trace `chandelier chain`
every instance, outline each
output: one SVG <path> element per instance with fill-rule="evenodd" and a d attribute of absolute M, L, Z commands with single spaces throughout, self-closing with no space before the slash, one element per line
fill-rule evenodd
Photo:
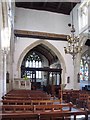
<path fill-rule="evenodd" d="M 65 49 L 64 50 L 66 54 L 71 54 L 72 56 L 73 61 L 74 60 L 77 53 L 81 52 L 82 48 L 82 47 L 79 46 L 79 37 L 75 36 L 75 30 L 73 20 L 73 9 L 72 12 L 72 24 L 69 24 L 69 27 L 71 27 L 71 35 L 69 35 L 67 36 L 68 46 L 63 48 Z"/>

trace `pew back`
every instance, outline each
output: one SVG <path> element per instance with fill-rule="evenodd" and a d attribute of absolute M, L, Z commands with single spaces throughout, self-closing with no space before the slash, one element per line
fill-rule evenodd
<path fill-rule="evenodd" d="M 6 99 L 1 101 L 3 104 L 4 105 L 43 105 L 56 104 L 60 104 L 62 102 L 59 100 L 10 100 Z"/>
<path fill-rule="evenodd" d="M 73 104 L 69 103 L 67 104 L 60 104 L 46 105 L 34 105 L 34 112 L 45 112 L 49 111 L 47 112 L 52 111 L 62 111 L 66 112 L 67 111 L 71 111 L 71 109 L 73 106 Z"/>
<path fill-rule="evenodd" d="M 19 112 L 33 112 L 34 108 L 34 106 L 32 105 L 3 105 L 2 107 L 2 111 L 3 113 L 7 113 L 10 112 L 8 113 L 12 112 L 10 113 Z"/>

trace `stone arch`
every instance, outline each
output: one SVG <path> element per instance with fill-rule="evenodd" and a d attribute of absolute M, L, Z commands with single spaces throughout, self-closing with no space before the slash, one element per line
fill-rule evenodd
<path fill-rule="evenodd" d="M 61 65 L 61 68 L 63 68 L 62 73 L 62 82 L 64 83 L 65 82 L 65 78 L 66 68 L 64 59 L 60 52 L 56 49 L 58 48 L 54 48 L 56 47 L 54 46 L 50 43 L 47 41 L 43 40 L 39 40 L 33 43 L 26 47 L 28 48 L 24 49 L 19 58 L 17 66 L 18 74 L 18 76 L 20 79 L 21 71 L 20 69 L 22 61 L 27 52 L 28 52 L 33 48 L 40 44 L 42 44 L 48 47 L 49 48 L 56 54 Z"/>
<path fill-rule="evenodd" d="M 88 48 L 89 47 L 85 46 L 85 44 L 88 38 L 87 36 L 81 36 L 80 39 L 80 46 L 82 46 L 82 50 L 80 54 L 80 56 L 85 52 Z"/>
<path fill-rule="evenodd" d="M 89 37 L 85 35 L 81 37 L 81 44 L 80 45 L 82 46 L 82 50 L 79 57 L 79 63 L 81 61 L 82 55 L 83 55 L 87 52 L 88 48 L 89 47 L 85 45 L 86 42 L 88 38 Z M 87 83 L 88 85 L 88 81 L 83 81 L 85 82 L 80 81 L 80 87 L 79 85 L 80 88 L 78 89 L 82 89 L 82 87 L 84 87 Z M 79 73 L 80 71 L 80 67 L 79 68 Z M 80 65 L 80 63 L 78 64 Z"/>
<path fill-rule="evenodd" d="M 87 36 L 81 36 L 80 39 L 80 45 L 83 46 L 85 45 L 85 43 L 87 40 L 88 39 Z"/>

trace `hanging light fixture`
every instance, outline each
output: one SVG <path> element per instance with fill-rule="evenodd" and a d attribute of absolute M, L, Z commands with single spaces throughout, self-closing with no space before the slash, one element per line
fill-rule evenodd
<path fill-rule="evenodd" d="M 66 47 L 64 47 L 65 54 L 71 54 L 72 56 L 73 61 L 74 60 L 77 53 L 79 53 L 82 49 L 83 48 L 79 46 L 79 37 L 75 36 L 75 30 L 73 22 L 73 9 L 72 11 L 72 24 L 68 24 L 69 27 L 71 27 L 71 35 L 69 36 L 68 34 L 67 38 L 68 42 L 68 46 Z"/>

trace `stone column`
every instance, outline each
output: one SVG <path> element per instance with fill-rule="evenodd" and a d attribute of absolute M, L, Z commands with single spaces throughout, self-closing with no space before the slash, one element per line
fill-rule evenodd
<path fill-rule="evenodd" d="M 2 2 L 0 2 L 0 101 L 2 99 L 3 87 L 3 56 L 1 46 L 1 37 L 2 23 Z"/>
<path fill-rule="evenodd" d="M 9 88 L 7 89 L 12 90 L 14 87 L 13 83 L 14 85 L 14 80 L 13 69 L 14 55 L 14 40 L 13 27 L 11 30 L 11 37 L 10 50 L 8 54 L 7 64 L 8 62 L 7 67 L 7 69 L 9 73 L 9 87 L 8 85 Z"/>
<path fill-rule="evenodd" d="M 6 93 L 6 71 L 7 73 L 6 68 L 6 59 L 7 53 L 6 55 L 6 50 L 4 50 L 3 53 L 3 95 L 7 94 Z"/>
<path fill-rule="evenodd" d="M 80 83 L 78 83 L 78 73 L 80 73 L 80 62 L 81 58 L 80 60 L 81 56 L 81 53 L 78 53 L 75 58 L 74 61 L 74 80 L 73 81 L 74 85 L 74 89 L 80 89 Z"/>
<path fill-rule="evenodd" d="M 3 91 L 3 56 L 1 48 L 0 50 L 0 101 L 2 99 Z M 0 38 L 0 40 L 1 40 L 1 39 Z"/>
<path fill-rule="evenodd" d="M 10 45 L 10 51 L 8 55 L 9 55 L 9 59 L 8 60 L 9 62 L 8 67 L 8 71 L 10 74 L 10 75 L 9 78 L 10 76 L 9 83 L 9 90 L 12 90 L 14 87 L 14 74 L 13 69 L 14 57 L 15 43 L 14 29 L 14 21 L 15 7 L 15 3 L 13 2 L 11 2 L 11 9 L 13 14 L 12 15 L 11 28 L 11 32 Z"/>

